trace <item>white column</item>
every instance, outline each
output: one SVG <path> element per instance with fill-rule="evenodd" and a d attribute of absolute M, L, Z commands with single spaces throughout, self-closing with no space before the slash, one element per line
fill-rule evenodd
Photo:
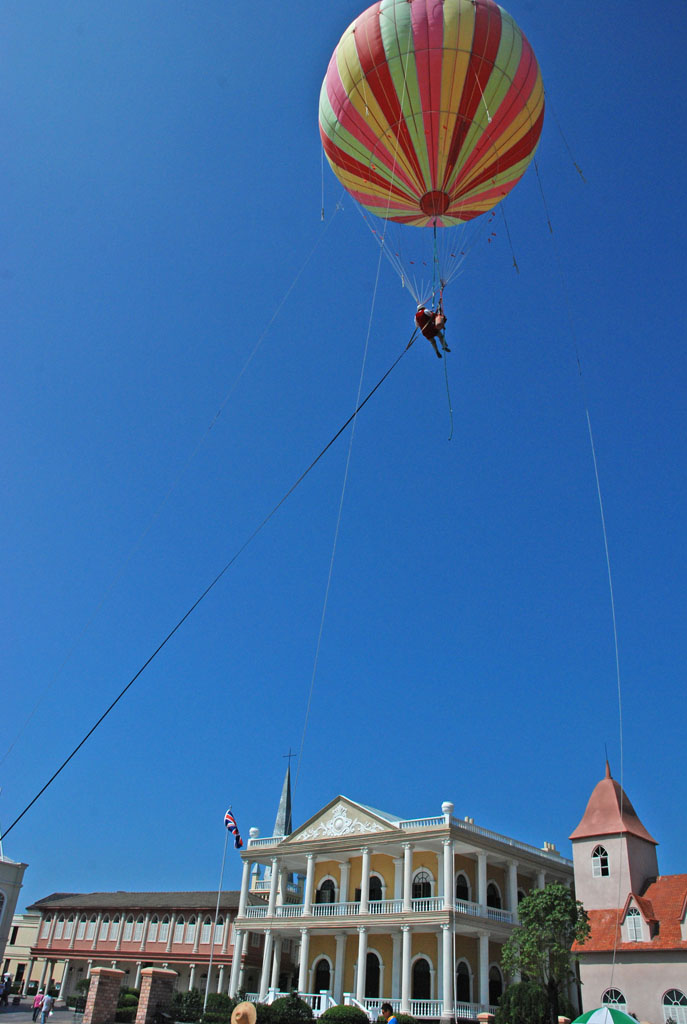
<path fill-rule="evenodd" d="M 507 908 L 513 913 L 513 923 L 517 923 L 517 910 L 518 906 L 517 885 L 517 862 L 511 859 L 508 863 L 507 884 Z"/>
<path fill-rule="evenodd" d="M 305 916 L 311 914 L 314 879 L 315 855 L 308 852 L 306 862 L 306 875 L 304 897 L 304 903 L 303 912 Z M 305 991 L 305 989 L 300 989 L 300 985 L 298 990 Z"/>
<path fill-rule="evenodd" d="M 370 852 L 369 847 L 363 847 L 361 851 L 362 855 L 361 880 L 361 892 L 359 913 L 364 914 L 368 912 L 369 894 L 370 858 Z"/>
<path fill-rule="evenodd" d="M 341 902 L 347 902 L 349 898 L 349 886 L 350 862 L 346 860 L 341 862 L 340 867 L 340 894 L 339 898 Z"/>
<path fill-rule="evenodd" d="M 117 969 L 117 962 L 118 961 L 114 960 L 112 961 L 111 962 L 111 969 L 113 970 Z M 164 968 L 164 964 L 162 969 L 167 969 L 165 968 Z"/>
<path fill-rule="evenodd" d="M 102 921 L 103 914 L 100 912 L 97 917 L 93 939 L 91 947 L 92 950 L 95 950 L 98 942 L 100 928 Z"/>
<path fill-rule="evenodd" d="M 404 857 L 403 886 L 403 911 L 412 911 L 412 845 L 409 843 L 403 843 Z M 410 1012 L 407 1010 L 402 1010 L 402 1012 Z"/>
<path fill-rule="evenodd" d="M 45 991 L 44 986 L 44 982 L 47 970 L 48 964 L 47 958 L 45 959 L 42 968 L 38 988 L 39 991 Z M 90 966 L 91 961 L 89 961 L 89 970 Z"/>
<path fill-rule="evenodd" d="M 120 924 L 117 936 L 115 947 L 116 952 L 120 951 L 122 942 L 126 915 L 123 913 L 120 917 Z"/>
<path fill-rule="evenodd" d="M 453 977 L 452 932 L 450 924 L 442 924 L 442 998 L 443 1000 L 442 1017 L 453 1017 Z"/>
<path fill-rule="evenodd" d="M 307 978 L 309 950 L 309 930 L 306 928 L 301 928 L 300 931 L 301 938 L 299 967 L 298 990 L 301 994 L 307 992 Z"/>
<path fill-rule="evenodd" d="M 141 975 L 142 965 L 142 961 L 136 961 L 136 971 L 134 988 L 140 989 Z M 195 965 L 193 965 L 193 969 L 195 969 Z"/>
<path fill-rule="evenodd" d="M 196 955 L 199 951 L 199 947 L 203 920 L 202 915 L 199 913 L 195 915 L 196 923 L 195 925 L 194 942 L 192 953 Z"/>
<path fill-rule="evenodd" d="M 247 930 L 244 934 L 239 953 L 240 967 L 239 972 L 238 987 L 240 990 L 244 989 L 245 973 L 245 960 L 248 942 L 249 932 Z"/>
<path fill-rule="evenodd" d="M 73 950 L 75 945 L 77 928 L 78 924 L 78 915 L 75 915 L 74 918 L 72 935 L 69 944 L 69 950 Z"/>
<path fill-rule="evenodd" d="M 224 917 L 224 921 L 223 938 L 221 950 L 221 955 L 226 955 L 228 947 L 232 925 L 228 912 Z"/>
<path fill-rule="evenodd" d="M 411 973 L 410 969 L 411 961 L 412 935 L 409 925 L 403 925 L 401 929 L 402 933 L 402 965 L 401 988 L 401 1013 L 410 1013 L 410 977 Z"/>
<path fill-rule="evenodd" d="M 249 890 L 251 862 L 246 858 L 243 862 L 241 887 L 238 911 L 236 916 L 241 917 L 245 916 L 245 912 Z"/>
<path fill-rule="evenodd" d="M 286 869 L 280 868 L 278 872 L 278 886 L 276 903 L 277 907 L 283 905 L 286 891 Z"/>
<path fill-rule="evenodd" d="M 446 838 L 443 842 L 443 857 L 444 899 L 444 908 L 452 907 L 454 903 L 453 870 L 454 858 L 454 847 L 453 840 Z"/>
<path fill-rule="evenodd" d="M 539 870 L 537 873 L 537 882 L 536 886 L 539 890 L 545 888 L 546 882 L 545 870 Z"/>
<path fill-rule="evenodd" d="M 216 992 L 218 993 L 222 993 L 224 983 L 224 979 L 225 965 L 221 964 L 219 968 L 218 980 Z"/>
<path fill-rule="evenodd" d="M 358 929 L 358 953 L 357 966 L 356 989 L 356 999 L 362 1003 L 365 997 L 366 975 L 367 941 L 367 928 L 361 925 Z"/>
<path fill-rule="evenodd" d="M 229 994 L 232 999 L 235 995 L 238 987 L 238 978 L 241 962 L 241 955 L 243 931 L 235 929 L 234 934 L 234 943 L 233 948 L 229 987 Z"/>
<path fill-rule="evenodd" d="M 173 939 L 174 930 L 176 925 L 177 916 L 174 912 L 170 917 L 168 937 L 166 943 L 165 952 L 170 953 Z M 119 945 L 116 947 L 119 948 Z M 122 920 L 123 922 L 123 915 Z"/>
<path fill-rule="evenodd" d="M 277 989 L 279 988 L 279 977 L 281 961 L 282 943 L 282 937 L 277 935 L 274 942 L 271 978 L 270 984 L 272 988 Z"/>
<path fill-rule="evenodd" d="M 272 962 L 273 934 L 269 928 L 265 931 L 263 958 L 260 980 L 259 993 L 258 1002 L 264 1002 L 269 985 Z"/>
<path fill-rule="evenodd" d="M 64 962 L 63 972 L 60 990 L 60 999 L 65 999 L 68 991 L 68 976 L 70 968 L 70 960 L 68 957 Z"/>
<path fill-rule="evenodd" d="M 479 962 L 478 966 L 479 972 L 479 1001 L 483 1007 L 487 1007 L 489 1003 L 489 932 L 479 932 Z"/>
<path fill-rule="evenodd" d="M 401 977 L 401 933 L 395 930 L 392 934 L 392 971 L 391 990 L 390 994 L 392 998 L 398 998 L 400 993 Z"/>
<path fill-rule="evenodd" d="M 277 891 L 279 880 L 279 864 L 278 860 L 275 856 L 271 862 L 272 866 L 267 917 L 274 917 L 276 903 Z"/>
<path fill-rule="evenodd" d="M 21 995 L 26 994 L 31 978 L 36 959 L 35 957 L 31 957 L 29 961 L 28 970 L 27 974 L 24 978 L 21 988 Z"/>
<path fill-rule="evenodd" d="M 487 892 L 487 855 L 483 852 L 478 852 L 477 857 L 477 901 L 482 909 L 482 913 L 486 916 Z"/>
<path fill-rule="evenodd" d="M 87 972 L 86 976 L 89 980 L 91 976 L 93 960 L 90 958 L 87 962 Z M 42 981 L 38 988 L 43 988 Z"/>
<path fill-rule="evenodd" d="M 337 1004 L 342 1003 L 343 997 L 343 982 L 345 955 L 347 936 L 345 933 L 337 932 L 336 937 L 335 976 L 332 996 Z"/>
<path fill-rule="evenodd" d="M 396 900 L 402 899 L 403 873 L 403 858 L 393 858 L 394 870 L 394 894 L 393 898 Z"/>

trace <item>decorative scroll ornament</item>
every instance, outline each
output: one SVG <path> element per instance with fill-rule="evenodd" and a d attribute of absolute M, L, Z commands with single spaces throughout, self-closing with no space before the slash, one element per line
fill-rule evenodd
<path fill-rule="evenodd" d="M 331 811 L 329 817 L 321 820 L 311 826 L 297 837 L 297 841 L 307 841 L 315 839 L 338 838 L 343 836 L 379 832 L 386 830 L 382 825 L 368 818 L 362 819 L 358 817 L 352 818 L 349 813 L 349 808 L 343 803 L 339 803 Z"/>

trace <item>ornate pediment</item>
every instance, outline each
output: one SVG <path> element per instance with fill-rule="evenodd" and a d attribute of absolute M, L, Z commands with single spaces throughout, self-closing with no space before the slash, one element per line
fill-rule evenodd
<path fill-rule="evenodd" d="M 302 842 L 320 839 L 336 839 L 342 837 L 377 833 L 386 831 L 392 826 L 384 823 L 363 809 L 343 800 L 338 800 L 334 805 L 305 825 L 301 831 L 291 837 L 294 842 Z"/>

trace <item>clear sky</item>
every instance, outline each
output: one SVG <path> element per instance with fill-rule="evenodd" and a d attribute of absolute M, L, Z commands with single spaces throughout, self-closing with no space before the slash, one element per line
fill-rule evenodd
<path fill-rule="evenodd" d="M 537 165 L 506 200 L 507 224 L 521 273 L 516 274 L 501 215 L 480 232 L 462 273 L 446 291 L 453 440 L 443 367 L 426 343 L 415 344 L 357 419 L 312 700 L 294 802 L 294 822 L 304 821 L 339 793 L 405 817 L 435 815 L 447 798 L 479 824 L 533 843 L 554 842 L 564 854 L 608 753 L 614 775 L 620 777 L 618 702 L 609 587 L 585 404 L 593 426 L 613 574 L 623 701 L 625 789 L 659 843 L 663 872 L 685 871 L 685 443 L 687 376 L 684 303 L 685 5 L 511 2 L 508 8 L 530 39 L 542 68 L 549 104 Z M 0 47 L 3 215 L 0 285 L 2 300 L 2 603 L 3 694 L 0 822 L 9 825 L 169 631 L 352 412 L 370 323 L 363 394 L 384 374 L 409 339 L 415 303 L 386 262 L 380 267 L 374 241 L 330 171 L 322 170 L 317 119 L 319 87 L 334 45 L 360 8 L 355 0 L 241 5 L 229 2 L 4 0 Z M 28 863 L 22 904 L 56 891 L 214 888 L 217 883 L 226 806 L 232 804 L 240 827 L 271 834 L 288 752 L 300 750 L 350 435 L 342 436 L 148 668 L 99 730 L 4 842 L 5 854 Z M 226 887 L 239 885 L 238 857 L 227 870 Z"/>

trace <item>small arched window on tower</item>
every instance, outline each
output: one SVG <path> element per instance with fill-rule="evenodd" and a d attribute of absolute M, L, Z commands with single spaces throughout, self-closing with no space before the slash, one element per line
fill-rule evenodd
<path fill-rule="evenodd" d="M 626 916 L 628 935 L 629 941 L 634 942 L 642 941 L 643 937 L 641 915 L 639 910 L 632 906 L 628 911 Z"/>
<path fill-rule="evenodd" d="M 683 991 L 676 989 L 671 989 L 664 994 L 663 1001 L 663 1007 L 664 1021 L 667 1023 L 670 1018 L 678 1024 L 687 1024 L 687 996 Z"/>
<path fill-rule="evenodd" d="M 597 845 L 592 852 L 592 875 L 594 878 L 603 877 L 607 877 L 610 875 L 608 854 L 605 848 L 601 845 Z"/>

